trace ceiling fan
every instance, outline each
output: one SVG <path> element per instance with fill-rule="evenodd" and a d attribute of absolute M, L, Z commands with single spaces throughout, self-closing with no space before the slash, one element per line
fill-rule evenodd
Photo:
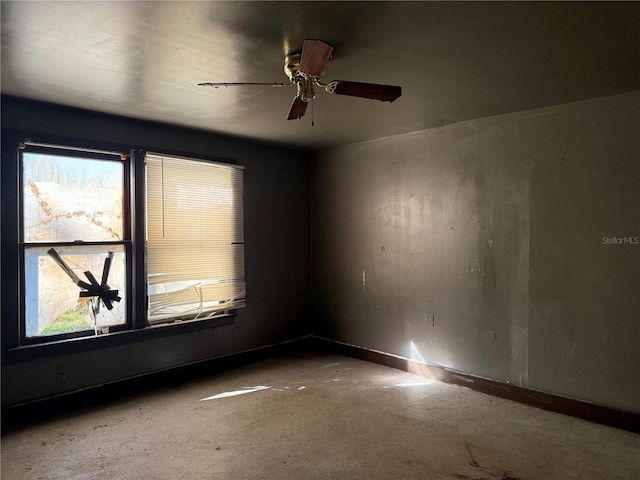
<path fill-rule="evenodd" d="M 336 80 L 324 83 L 319 79 L 324 73 L 326 64 L 330 58 L 333 47 L 319 40 L 305 40 L 301 51 L 291 53 L 285 57 L 284 71 L 291 83 L 259 83 L 245 82 L 215 83 L 207 82 L 197 84 L 201 86 L 210 86 L 215 88 L 232 86 L 255 85 L 262 85 L 279 87 L 296 85 L 297 92 L 290 109 L 287 120 L 299 119 L 303 117 L 306 111 L 308 103 L 315 98 L 315 86 L 320 87 L 329 93 L 392 102 L 401 96 L 401 86 L 396 86 L 375 84 Z"/>

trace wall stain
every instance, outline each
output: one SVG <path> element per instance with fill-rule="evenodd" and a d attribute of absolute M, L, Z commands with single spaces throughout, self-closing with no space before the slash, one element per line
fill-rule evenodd
<path fill-rule="evenodd" d="M 391 223 L 391 215 L 390 215 L 387 207 L 383 207 L 374 212 L 374 219 L 376 227 L 380 227 L 388 225 Z"/>

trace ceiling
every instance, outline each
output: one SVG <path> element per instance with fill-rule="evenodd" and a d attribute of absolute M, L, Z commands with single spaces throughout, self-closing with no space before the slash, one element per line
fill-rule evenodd
<path fill-rule="evenodd" d="M 334 2 L 55 2 L 1 1 L 1 86 L 3 94 L 191 127 L 301 147 L 324 148 L 429 128 L 476 118 L 636 90 L 640 90 L 640 2 L 584 2 Z M 304 39 L 321 39 L 335 48 L 322 80 L 338 79 L 403 86 L 403 95 L 393 103 L 320 93 L 301 120 L 286 121 L 296 87 L 197 87 L 199 82 L 287 82 L 283 68 L 285 54 L 301 48 Z"/>

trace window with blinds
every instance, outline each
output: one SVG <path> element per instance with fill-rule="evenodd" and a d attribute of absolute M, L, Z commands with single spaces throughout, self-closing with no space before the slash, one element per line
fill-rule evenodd
<path fill-rule="evenodd" d="M 243 167 L 185 158 L 146 153 L 145 159 L 146 169 L 146 196 L 147 210 L 146 227 L 147 243 L 146 247 L 147 267 L 148 319 L 150 324 L 178 320 L 191 320 L 212 317 L 245 306 L 243 199 Z"/>

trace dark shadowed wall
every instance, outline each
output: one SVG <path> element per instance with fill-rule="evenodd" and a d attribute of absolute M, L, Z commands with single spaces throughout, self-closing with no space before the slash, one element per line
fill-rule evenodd
<path fill-rule="evenodd" d="M 640 92 L 627 94 L 465 122 L 333 149 L 319 154 L 313 173 L 313 259 L 316 335 L 488 378 L 623 409 L 640 411 L 640 122 Z"/>
<path fill-rule="evenodd" d="M 245 167 L 245 251 L 247 307 L 239 311 L 232 325 L 206 328 L 182 326 L 163 327 L 167 332 L 146 336 L 143 331 L 134 337 L 127 333 L 110 336 L 109 342 L 88 342 L 84 340 L 53 346 L 10 349 L 3 352 L 2 385 L 2 404 L 7 405 L 248 350 L 305 336 L 309 333 L 310 266 L 309 179 L 312 153 L 263 144 L 197 131 L 68 109 L 3 97 L 2 108 L 3 279 L 2 318 L 4 334 L 17 320 L 16 311 L 17 293 L 13 266 L 17 260 L 17 246 L 15 242 L 16 178 L 15 166 L 17 141 L 29 137 L 34 141 L 68 144 L 144 147 L 156 152 L 175 153 L 196 157 L 202 155 L 232 159 Z M 5 346 L 14 341 L 5 335 Z"/>

